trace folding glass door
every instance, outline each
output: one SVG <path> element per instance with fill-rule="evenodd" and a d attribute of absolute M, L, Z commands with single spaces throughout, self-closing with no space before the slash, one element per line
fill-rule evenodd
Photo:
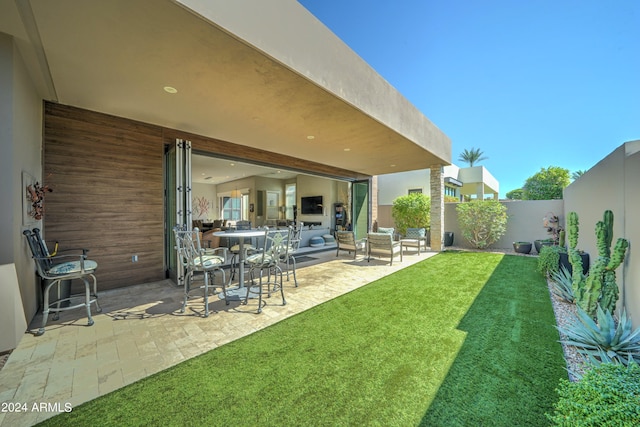
<path fill-rule="evenodd" d="M 177 139 L 175 145 L 168 145 L 165 150 L 165 261 L 167 276 L 182 286 L 183 275 L 182 269 L 177 268 L 177 257 L 173 228 L 177 225 L 185 226 L 190 230 L 192 226 L 192 209 L 191 146 L 190 141 Z"/>

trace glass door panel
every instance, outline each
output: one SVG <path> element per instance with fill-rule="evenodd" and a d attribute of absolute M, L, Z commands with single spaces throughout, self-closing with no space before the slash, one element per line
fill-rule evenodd
<path fill-rule="evenodd" d="M 366 237 L 370 227 L 370 219 L 371 215 L 370 211 L 369 180 L 364 181 L 357 181 L 352 183 L 352 198 L 353 202 L 352 213 L 352 226 L 356 239 L 362 238 Z"/>

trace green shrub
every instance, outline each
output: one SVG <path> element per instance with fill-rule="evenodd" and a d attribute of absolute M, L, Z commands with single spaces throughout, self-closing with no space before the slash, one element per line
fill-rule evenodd
<path fill-rule="evenodd" d="M 393 201 L 392 214 L 397 230 L 401 235 L 406 235 L 406 228 L 429 228 L 430 222 L 430 197 L 420 193 L 412 193 L 405 196 L 400 196 Z"/>
<path fill-rule="evenodd" d="M 621 364 L 609 364 L 605 363 L 594 367 L 585 374 L 579 382 L 571 382 L 563 378 L 558 388 L 559 400 L 554 406 L 554 414 L 546 416 L 557 426 L 569 426 L 573 427 L 592 426 L 640 426 L 640 365 L 631 362 L 627 367 Z"/>
<path fill-rule="evenodd" d="M 566 253 L 566 248 L 561 246 L 553 245 L 546 245 L 541 247 L 540 252 L 538 258 L 537 270 L 546 277 L 555 275 L 559 270 L 560 253 Z"/>
<path fill-rule="evenodd" d="M 476 248 L 483 249 L 494 243 L 505 234 L 507 221 L 507 209 L 503 204 L 496 200 L 475 200 L 470 202 L 458 204 L 456 208 L 459 224 L 463 237 Z"/>

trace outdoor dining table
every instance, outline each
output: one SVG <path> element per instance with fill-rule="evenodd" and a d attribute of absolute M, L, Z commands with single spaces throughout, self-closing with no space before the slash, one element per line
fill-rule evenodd
<path fill-rule="evenodd" d="M 245 274 L 245 270 L 244 266 L 245 260 L 244 240 L 248 237 L 261 237 L 265 235 L 265 230 L 256 229 L 244 230 L 236 230 L 231 229 L 227 230 L 212 233 L 216 236 L 227 237 L 234 237 L 239 238 L 238 270 L 239 274 L 239 282 L 237 290 L 244 288 Z M 226 294 L 233 294 L 233 290 L 228 290 Z"/>

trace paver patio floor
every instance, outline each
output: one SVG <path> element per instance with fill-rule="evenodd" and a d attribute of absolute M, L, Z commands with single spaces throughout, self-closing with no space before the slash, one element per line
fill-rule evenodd
<path fill-rule="evenodd" d="M 0 372 L 0 404 L 5 404 L 6 412 L 0 412 L 0 426 L 29 426 L 88 401 L 256 331 L 432 256 L 435 252 L 406 252 L 402 263 L 396 259 L 391 267 L 387 258 L 368 261 L 360 254 L 355 260 L 343 251 L 337 258 L 335 250 L 310 254 L 313 259 L 299 264 L 297 270 L 299 287 L 294 287 L 293 278 L 285 284 L 286 305 L 282 307 L 279 293 L 271 296 L 261 314 L 257 314 L 257 299 L 250 299 L 248 306 L 232 300 L 228 306 L 216 297 L 210 298 L 211 315 L 207 318 L 200 317 L 199 312 L 203 307 L 202 300 L 192 302 L 185 313 L 180 313 L 183 289 L 167 280 L 108 291 L 98 292 L 103 312 L 94 314 L 95 325 L 86 327 L 87 318 L 82 309 L 62 313 L 58 321 L 49 321 L 44 335 L 38 337 L 27 332 Z M 36 316 L 31 326 L 37 328 L 42 317 Z M 26 412 L 16 412 L 17 405 Z"/>

